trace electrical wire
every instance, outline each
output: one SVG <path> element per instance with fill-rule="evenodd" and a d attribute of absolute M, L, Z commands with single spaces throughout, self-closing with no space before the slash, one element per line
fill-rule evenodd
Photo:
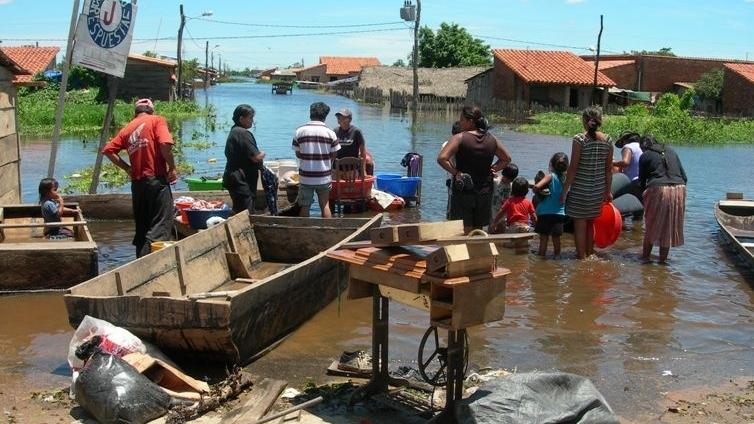
<path fill-rule="evenodd" d="M 377 23 L 350 24 L 344 25 L 293 25 L 271 24 L 250 23 L 244 22 L 235 22 L 204 18 L 193 18 L 197 20 L 214 23 L 232 25 L 253 27 L 276 28 L 307 28 L 311 29 L 336 28 L 353 28 L 368 27 L 392 25 L 405 23 L 404 21 L 400 21 Z"/>

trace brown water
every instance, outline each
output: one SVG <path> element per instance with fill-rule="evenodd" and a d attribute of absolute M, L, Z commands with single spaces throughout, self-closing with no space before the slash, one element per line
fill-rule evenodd
<path fill-rule="evenodd" d="M 620 415 L 642 421 L 657 410 L 656 402 L 666 391 L 693 386 L 716 384 L 733 376 L 754 375 L 754 274 L 738 266 L 738 260 L 721 247 L 712 211 L 714 202 L 727 191 L 741 191 L 754 198 L 749 178 L 754 147 L 748 146 L 677 148 L 690 177 L 685 231 L 687 245 L 671 251 L 671 265 L 640 264 L 636 256 L 641 243 L 641 226 L 630 223 L 616 245 L 601 253 L 598 259 L 579 262 L 573 259 L 573 245 L 566 236 L 564 260 L 542 260 L 533 255 L 515 255 L 503 251 L 502 263 L 513 271 L 507 285 L 505 318 L 502 322 L 470 329 L 471 365 L 512 368 L 522 371 L 560 369 L 589 377 Z M 44 387 L 64 387 L 68 380 L 65 356 L 72 331 L 68 326 L 61 294 L 0 296 L 0 402 L 29 392 Z M 422 207 L 390 216 L 392 221 L 443 220 L 446 197 L 443 173 L 433 161 L 450 125 L 444 117 L 428 120 L 416 134 L 411 135 L 405 117 L 336 97 L 299 92 L 282 100 L 298 108 L 319 95 L 336 107 L 351 106 L 382 171 L 402 171 L 398 161 L 410 149 L 426 155 L 424 193 Z M 344 301 L 329 306 L 251 368 L 298 384 L 307 377 L 323 380 L 325 367 L 344 350 L 368 349 L 371 341 L 371 301 Z M 398 304 L 391 304 L 390 366 L 415 365 L 419 340 L 429 323 L 426 314 Z M 570 150 L 568 138 L 521 134 L 498 131 L 524 175 L 531 176 L 546 165 L 552 152 Z M 90 227 L 100 248 L 101 272 L 133 258 L 131 223 L 95 223 Z M 27 141 L 24 145 L 24 195 L 32 201 L 30 185 L 47 168 L 43 142 Z M 261 120 L 257 138 L 270 157 L 289 157 L 288 122 L 282 129 Z M 221 117 L 235 106 L 238 96 L 228 87 L 209 96 Z M 78 140 L 70 140 L 61 147 L 65 167 L 76 169 L 74 160 L 86 151 Z M 251 92 L 251 102 L 259 112 L 274 100 Z M 206 163 L 205 156 L 217 156 L 215 151 L 196 152 L 196 163 Z"/>

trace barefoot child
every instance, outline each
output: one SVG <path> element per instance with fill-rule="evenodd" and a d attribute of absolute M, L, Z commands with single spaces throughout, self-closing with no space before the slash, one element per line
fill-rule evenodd
<path fill-rule="evenodd" d="M 532 203 L 526 196 L 528 192 L 528 181 L 522 177 L 517 177 L 512 181 L 511 197 L 505 200 L 495 218 L 491 227 L 493 233 L 522 233 L 529 232 L 530 227 L 529 223 L 537 224 L 537 216 Z"/>
<path fill-rule="evenodd" d="M 550 172 L 537 182 L 533 188 L 534 193 L 542 193 L 549 189 L 549 194 L 545 195 L 536 207 L 537 219 L 535 231 L 540 237 L 539 249 L 538 254 L 542 257 L 546 256 L 548 240 L 551 236 L 555 257 L 559 256 L 561 251 L 560 238 L 562 234 L 565 220 L 565 206 L 560 203 L 560 197 L 565 179 L 565 173 L 568 168 L 569 163 L 567 155 L 561 151 L 552 156 L 549 166 Z"/>
<path fill-rule="evenodd" d="M 495 175 L 493 178 L 493 195 L 491 211 L 491 215 L 494 219 L 504 201 L 510 197 L 511 191 L 511 182 L 518 176 L 519 170 L 516 164 L 510 163 L 501 170 L 500 175 Z"/>
<path fill-rule="evenodd" d="M 57 191 L 59 186 L 58 182 L 53 178 L 45 178 L 40 181 L 38 189 L 40 197 L 41 211 L 45 223 L 57 222 L 61 222 L 63 216 L 70 216 L 76 213 L 76 210 L 64 207 L 62 196 Z M 69 228 L 53 226 L 54 227 L 45 227 L 44 232 L 45 238 L 73 237 L 73 233 Z"/>

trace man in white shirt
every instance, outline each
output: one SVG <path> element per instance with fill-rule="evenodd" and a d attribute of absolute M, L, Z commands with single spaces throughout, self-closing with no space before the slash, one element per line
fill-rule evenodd
<path fill-rule="evenodd" d="M 310 216 L 310 209 L 313 202 L 314 193 L 316 192 L 323 219 L 332 217 L 329 205 L 329 195 L 331 187 L 332 162 L 337 156 L 337 152 L 340 148 L 336 134 L 325 125 L 325 120 L 331 109 L 323 102 L 315 102 L 310 107 L 310 121 L 297 129 L 293 139 L 292 145 L 299 160 L 299 185 L 298 202 L 301 207 L 300 216 L 305 217 Z"/>

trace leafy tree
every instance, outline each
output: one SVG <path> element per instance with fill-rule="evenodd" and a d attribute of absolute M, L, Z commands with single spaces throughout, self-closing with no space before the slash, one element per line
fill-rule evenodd
<path fill-rule="evenodd" d="M 680 102 L 680 109 L 687 111 L 693 109 L 695 101 L 694 98 L 696 95 L 694 88 L 690 88 L 685 91 L 681 97 Z"/>
<path fill-rule="evenodd" d="M 672 93 L 664 93 L 657 101 L 655 107 L 655 114 L 658 116 L 667 116 L 667 117 L 676 115 L 682 111 L 681 106 L 681 100 L 676 94 Z"/>
<path fill-rule="evenodd" d="M 402 59 L 398 59 L 391 65 L 394 67 L 406 67 L 406 62 Z"/>
<path fill-rule="evenodd" d="M 194 58 L 189 60 L 182 60 L 182 78 L 184 82 L 190 82 L 194 79 L 197 78 L 198 74 L 199 63 L 198 59 Z"/>
<path fill-rule="evenodd" d="M 632 50 L 630 54 L 641 55 L 646 55 L 669 56 L 676 56 L 676 54 L 672 52 L 672 47 L 664 47 L 656 51 L 648 50 L 640 50 L 642 51 Z"/>
<path fill-rule="evenodd" d="M 443 67 L 487 65 L 491 63 L 490 47 L 481 40 L 472 37 L 465 28 L 453 23 L 451 24 L 443 22 L 436 33 L 426 25 L 419 30 L 419 66 L 438 68 Z"/>
<path fill-rule="evenodd" d="M 704 99 L 715 100 L 720 100 L 723 85 L 724 75 L 723 69 L 717 68 L 709 71 L 701 75 L 698 81 L 693 85 L 697 95 Z"/>
<path fill-rule="evenodd" d="M 148 50 L 143 53 L 143 56 L 154 58 L 157 58 L 157 53 L 153 52 L 149 50 Z"/>

